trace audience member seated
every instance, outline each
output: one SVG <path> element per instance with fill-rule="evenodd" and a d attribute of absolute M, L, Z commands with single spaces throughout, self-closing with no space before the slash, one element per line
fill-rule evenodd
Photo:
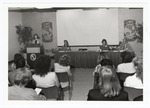
<path fill-rule="evenodd" d="M 113 68 L 110 66 L 102 66 L 100 70 L 99 71 L 99 80 L 98 89 L 92 89 L 89 91 L 87 100 L 95 100 L 110 101 L 126 101 L 128 100 L 128 96 L 127 92 L 123 91 L 119 82 L 118 78 L 114 69 L 115 68 Z"/>
<path fill-rule="evenodd" d="M 51 60 L 50 56 L 46 55 L 42 55 L 36 60 L 35 65 L 35 74 L 33 76 L 34 81 L 35 79 L 36 85 L 37 87 L 42 88 L 46 88 L 50 87 L 55 86 L 59 87 L 59 84 L 57 76 L 55 72 L 51 72 L 50 70 L 51 64 Z"/>
<path fill-rule="evenodd" d="M 66 40 L 64 40 L 64 44 L 60 50 L 63 51 L 67 52 L 65 51 L 71 51 L 71 49 L 69 45 L 69 42 Z"/>
<path fill-rule="evenodd" d="M 96 65 L 95 69 L 93 73 L 93 75 L 97 72 L 99 72 L 100 67 L 103 66 L 109 66 L 114 67 L 113 64 L 113 63 L 110 59 L 104 58 L 106 59 L 102 59 L 101 62 L 100 60 L 97 66 Z"/>
<path fill-rule="evenodd" d="M 65 54 L 63 55 L 59 58 L 59 62 L 58 63 L 54 63 L 54 68 L 56 73 L 58 73 L 67 72 L 70 77 L 72 74 L 70 70 L 70 56 L 69 56 L 66 54 Z"/>
<path fill-rule="evenodd" d="M 128 54 L 129 57 L 130 55 L 132 59 L 133 57 L 134 59 L 135 55 L 133 52 L 132 52 L 125 51 L 121 52 L 120 56 L 122 60 L 122 63 L 125 63 L 126 62 L 125 58 Z"/>
<path fill-rule="evenodd" d="M 25 66 L 25 60 L 21 54 L 17 53 L 16 53 L 14 57 L 13 63 L 12 63 L 11 67 L 13 71 L 8 73 L 8 77 L 10 84 L 12 84 L 13 86 L 15 78 L 17 69 L 22 68 L 26 67 Z"/>
<path fill-rule="evenodd" d="M 28 70 L 30 69 L 26 67 L 26 63 L 25 60 L 21 54 L 17 53 L 16 53 L 14 57 L 14 60 L 12 66 L 13 71 L 8 73 L 8 78 L 10 87 L 12 85 L 14 85 L 15 75 L 16 77 L 17 71 L 18 69 L 25 68 Z M 35 81 L 32 79 L 26 84 L 26 86 L 24 87 L 29 88 L 35 89 L 36 87 Z"/>
<path fill-rule="evenodd" d="M 94 88 L 97 88 L 97 86 L 99 78 L 99 73 L 102 66 L 109 66 L 114 67 L 113 64 L 113 62 L 109 59 L 102 59 L 96 67 L 93 73 L 94 77 Z"/>
<path fill-rule="evenodd" d="M 132 55 L 130 54 L 132 53 L 124 52 L 126 54 L 121 55 L 122 57 L 123 63 L 122 63 L 117 66 L 117 72 L 120 73 L 135 73 L 136 69 L 135 71 L 134 62 L 133 64 L 132 59 L 135 57 Z M 123 55 L 124 55 L 124 56 L 123 57 Z"/>
<path fill-rule="evenodd" d="M 134 75 L 130 76 L 127 77 L 124 83 L 124 86 L 129 87 L 135 88 L 138 89 L 143 89 L 143 64 L 141 60 L 140 61 L 138 57 L 135 57 L 133 60 L 135 67 L 136 71 Z"/>
<path fill-rule="evenodd" d="M 9 87 L 8 90 L 8 99 L 11 100 L 45 100 L 46 98 L 42 95 L 37 95 L 36 91 L 30 88 L 25 88 L 26 84 L 32 79 L 32 73 L 28 70 L 25 68 L 21 68 L 17 70 L 14 82 L 14 85 Z"/>

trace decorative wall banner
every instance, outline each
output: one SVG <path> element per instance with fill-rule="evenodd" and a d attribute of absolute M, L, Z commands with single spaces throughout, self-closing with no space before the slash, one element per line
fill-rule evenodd
<path fill-rule="evenodd" d="M 42 38 L 43 42 L 44 42 L 48 43 L 46 42 L 52 42 L 53 40 L 53 33 L 52 22 L 43 22 L 42 25 Z"/>
<path fill-rule="evenodd" d="M 136 31 L 137 33 L 136 29 L 137 29 L 136 25 L 136 21 L 131 19 L 127 20 L 125 20 L 124 23 L 124 38 L 126 38 L 128 42 L 129 41 L 135 41 L 137 38 Z"/>

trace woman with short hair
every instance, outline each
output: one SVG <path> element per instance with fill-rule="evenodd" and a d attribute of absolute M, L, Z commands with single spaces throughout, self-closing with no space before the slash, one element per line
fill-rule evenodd
<path fill-rule="evenodd" d="M 98 100 L 109 101 L 107 100 L 112 101 L 123 101 L 128 100 L 128 96 L 127 92 L 123 91 L 122 90 L 122 89 L 117 76 L 115 71 L 114 68 L 113 68 L 110 66 L 102 66 L 99 73 L 99 80 L 98 89 L 91 89 L 88 94 L 88 99 L 86 100 Z"/>
<path fill-rule="evenodd" d="M 59 62 L 54 64 L 56 74 L 57 73 L 67 72 L 70 77 L 72 74 L 70 70 L 70 60 L 71 62 L 70 56 L 69 56 L 66 54 L 63 55 L 59 58 Z"/>
<path fill-rule="evenodd" d="M 102 46 L 101 44 L 100 48 L 102 51 L 105 50 L 109 50 L 110 49 L 107 43 L 107 40 L 105 39 L 102 40 Z"/>
<path fill-rule="evenodd" d="M 8 90 L 8 99 L 11 100 L 45 100 L 46 98 L 42 95 L 37 95 L 36 91 L 30 88 L 26 88 L 25 86 L 26 86 L 28 82 L 32 80 L 32 73 L 28 70 L 25 68 L 21 68 L 17 70 L 14 82 L 14 85 L 9 87 Z"/>

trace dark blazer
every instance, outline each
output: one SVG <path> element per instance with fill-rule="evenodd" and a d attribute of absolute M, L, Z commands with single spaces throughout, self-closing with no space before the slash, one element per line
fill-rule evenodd
<path fill-rule="evenodd" d="M 87 100 L 91 100 L 104 101 L 128 101 L 128 93 L 124 91 L 121 91 L 119 95 L 114 97 L 104 97 L 103 94 L 101 94 L 99 89 L 91 89 L 88 94 L 88 96 Z"/>
<path fill-rule="evenodd" d="M 108 45 L 104 46 L 105 45 L 101 45 L 100 48 L 102 50 L 109 50 L 110 49 Z"/>

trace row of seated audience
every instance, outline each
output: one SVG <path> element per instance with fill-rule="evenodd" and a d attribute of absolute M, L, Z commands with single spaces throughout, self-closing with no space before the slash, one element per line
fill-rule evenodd
<path fill-rule="evenodd" d="M 55 86 L 59 87 L 60 85 L 56 74 L 56 70 L 59 73 L 64 72 L 68 72 L 68 75 L 72 76 L 71 75 L 70 68 L 69 64 L 70 60 L 69 56 L 65 55 L 64 55 L 60 58 L 59 63 L 55 63 L 55 72 L 53 72 L 51 72 L 51 60 L 50 56 L 46 55 L 42 55 L 36 60 L 35 65 L 34 72 L 31 72 L 29 68 L 25 66 L 27 65 L 26 64 L 25 60 L 21 54 L 15 54 L 14 58 L 14 62 L 11 67 L 13 68 L 13 71 L 8 74 L 9 85 L 8 98 L 10 100 L 44 100 L 48 97 L 47 96 L 45 97 L 42 93 L 38 95 L 37 94 L 35 90 L 35 88 L 47 88 Z M 66 83 L 62 83 L 61 86 L 66 86 Z"/>
<path fill-rule="evenodd" d="M 116 70 L 114 66 L 113 67 L 113 62 L 109 59 L 108 59 L 106 55 L 101 55 L 104 57 L 99 57 L 98 64 L 95 69 L 93 73 L 94 77 L 94 85 L 93 89 L 90 90 L 88 94 L 88 99 L 86 100 L 112 100 L 110 101 L 116 100 L 120 101 L 131 100 L 130 95 L 132 95 L 128 93 L 128 89 L 124 89 L 124 87 L 129 87 L 132 89 L 133 88 L 141 90 L 143 90 L 143 63 L 141 59 L 137 57 L 135 57 L 129 52 L 123 52 L 121 55 L 123 63 L 119 64 Z M 139 97 L 135 98 L 135 102 L 137 100 L 143 100 L 143 96 L 142 93 L 140 91 L 141 95 Z M 120 74 L 122 74 L 123 72 L 124 79 L 120 78 Z M 132 90 L 134 91 L 132 92 L 136 92 L 136 90 Z M 133 94 L 134 96 L 134 93 Z"/>
<path fill-rule="evenodd" d="M 68 84 L 68 82 L 64 82 L 62 83 L 59 81 L 57 73 L 67 72 L 70 77 L 72 74 L 70 70 L 70 57 L 66 54 L 61 56 L 58 63 L 54 63 L 54 69 L 52 72 L 51 67 L 51 60 L 50 56 L 46 55 L 42 55 L 36 60 L 35 65 L 34 72 L 31 72 L 29 68 L 26 64 L 25 60 L 21 54 L 16 54 L 14 57 L 14 63 L 12 64 L 13 70 L 12 72 L 9 72 L 8 77 L 9 83 L 8 99 L 11 100 L 49 100 L 49 96 L 48 98 L 42 91 L 38 95 L 35 90 L 36 88 L 40 88 L 42 89 L 56 86 L 58 88 L 62 87 L 66 87 Z M 89 90 L 88 96 L 87 100 L 101 100 L 108 101 L 106 100 L 113 101 L 125 101 L 130 100 L 128 92 L 123 88 L 125 87 L 129 87 L 139 89 L 143 89 L 143 63 L 141 59 L 137 57 L 131 56 L 133 55 L 128 52 L 123 52 L 121 55 L 122 59 L 122 63 L 118 65 L 117 69 L 114 67 L 113 62 L 106 56 L 108 55 L 103 55 L 99 57 L 98 64 L 95 69 L 93 73 L 94 77 L 94 85 L 93 89 Z M 122 79 L 120 75 L 122 73 L 129 74 L 124 78 Z M 141 96 L 135 99 L 136 100 L 141 99 L 142 101 L 143 96 L 142 94 Z"/>

